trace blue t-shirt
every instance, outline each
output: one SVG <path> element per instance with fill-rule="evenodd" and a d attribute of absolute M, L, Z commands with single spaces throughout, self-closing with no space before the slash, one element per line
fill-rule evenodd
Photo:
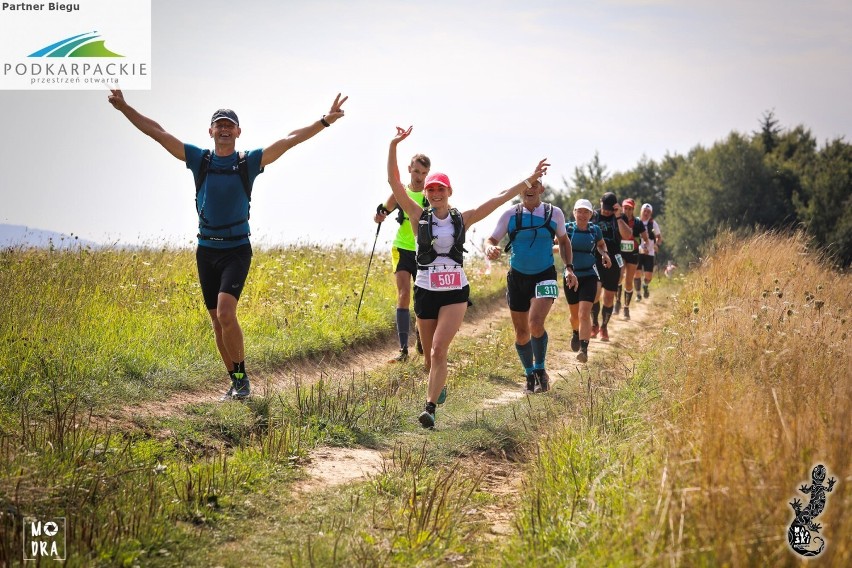
<path fill-rule="evenodd" d="M 577 277 L 592 276 L 598 277 L 598 273 L 595 271 L 596 259 L 596 243 L 604 237 L 599 226 L 589 223 L 586 230 L 582 230 L 576 227 L 576 222 L 573 221 L 566 224 L 566 231 L 571 243 L 573 257 L 574 273 Z"/>
<path fill-rule="evenodd" d="M 553 234 L 544 226 L 545 214 L 544 204 L 540 203 L 532 212 L 521 205 L 521 217 L 520 230 L 515 235 L 511 250 L 510 266 L 514 270 L 521 273 L 531 275 L 539 274 L 554 265 L 553 244 L 551 234 L 558 237 L 564 234 L 563 228 L 565 223 L 564 212 L 558 207 L 553 207 L 549 225 Z M 498 243 L 506 234 L 515 230 L 517 221 L 517 205 L 513 205 L 503 212 L 491 237 Z"/>
<path fill-rule="evenodd" d="M 242 183 L 238 167 L 238 151 L 228 156 L 218 156 L 213 152 L 211 158 L 210 168 L 203 184 L 197 194 L 197 212 L 199 216 L 199 231 L 203 236 L 222 238 L 245 235 L 244 238 L 233 240 L 213 240 L 199 238 L 198 242 L 200 246 L 215 248 L 232 248 L 249 243 L 249 200 Z M 192 171 L 194 179 L 199 175 L 203 152 L 201 148 L 188 144 L 184 144 L 186 167 Z M 262 149 L 255 149 L 246 153 L 250 187 L 261 170 Z M 218 229 L 210 228 L 226 226 L 233 223 L 237 223 L 229 227 Z"/>

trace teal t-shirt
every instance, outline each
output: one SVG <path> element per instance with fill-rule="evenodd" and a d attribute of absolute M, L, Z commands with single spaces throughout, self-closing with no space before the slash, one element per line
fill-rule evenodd
<path fill-rule="evenodd" d="M 585 231 L 577 228 L 575 221 L 566 223 L 566 228 L 567 234 L 571 242 L 571 246 L 573 255 L 574 274 L 578 277 L 591 276 L 599 276 L 595 269 L 596 261 L 595 251 L 597 242 L 603 239 L 602 231 L 599 226 L 590 223 Z"/>
<path fill-rule="evenodd" d="M 212 152 L 210 167 L 205 180 L 196 195 L 197 211 L 199 218 L 199 234 L 220 239 L 244 235 L 244 238 L 229 240 L 198 239 L 199 246 L 215 248 L 232 248 L 249 243 L 249 199 L 245 192 L 239 173 L 238 164 L 238 151 L 228 156 L 219 156 Z M 184 144 L 186 167 L 192 171 L 194 179 L 198 177 L 202 161 L 203 149 L 190 144 Z M 262 148 L 246 152 L 250 188 L 261 171 Z"/>

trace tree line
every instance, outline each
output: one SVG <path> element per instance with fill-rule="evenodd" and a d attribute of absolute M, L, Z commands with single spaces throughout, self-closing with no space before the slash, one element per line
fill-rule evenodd
<path fill-rule="evenodd" d="M 819 145 L 809 129 L 801 125 L 788 129 L 782 128 L 772 111 L 766 111 L 759 122 L 760 129 L 749 134 L 733 132 L 707 149 L 698 144 L 685 155 L 667 153 L 659 162 L 643 156 L 632 170 L 610 174 L 597 152 L 591 161 L 576 167 L 570 180 L 563 179 L 563 187 L 559 189 L 547 186 L 544 198 L 561 207 L 569 217 L 575 199 L 586 198 L 597 204 L 604 192 L 612 191 L 621 199 L 631 197 L 637 201 L 637 216 L 640 203 L 650 203 L 666 240 L 658 255 L 658 265 L 670 259 L 684 266 L 698 258 L 719 230 L 730 229 L 744 234 L 767 230 L 791 231 L 801 229 L 808 233 L 817 245 L 827 251 L 838 266 L 845 268 L 852 264 L 852 146 L 841 137 Z"/>

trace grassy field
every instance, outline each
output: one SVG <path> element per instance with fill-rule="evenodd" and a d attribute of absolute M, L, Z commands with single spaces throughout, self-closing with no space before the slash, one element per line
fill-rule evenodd
<path fill-rule="evenodd" d="M 423 373 L 415 363 L 332 377 L 240 403 L 199 403 L 180 415 L 152 417 L 141 427 L 117 431 L 90 418 L 89 409 L 145 401 L 197 386 L 222 372 L 195 280 L 192 253 L 183 251 L 7 251 L 0 256 L 0 284 L 12 292 L 0 314 L 0 348 L 5 359 L 0 429 L 0 565 L 18 563 L 22 516 L 67 516 L 69 565 L 236 566 L 297 565 L 718 566 L 799 565 L 786 543 L 791 506 L 816 463 L 823 463 L 838 481 L 819 520 L 827 545 L 821 559 L 829 566 L 851 564 L 850 522 L 841 515 L 850 506 L 850 342 L 848 331 L 849 277 L 828 271 L 802 239 L 765 235 L 745 240 L 722 238 L 702 265 L 678 282 L 655 282 L 653 296 L 659 333 L 623 355 L 589 361 L 547 395 L 489 403 L 519 381 L 508 321 L 476 336 L 458 338 L 451 353 L 452 399 L 439 413 L 440 430 L 424 434 L 410 418 L 422 403 Z M 298 248 L 257 252 L 240 312 L 248 341 L 248 361 L 267 371 L 294 357 L 368 343 L 393 331 L 388 298 L 394 297 L 387 259 L 376 259 L 359 321 L 353 320 L 367 257 L 351 250 Z M 321 445 L 375 447 L 386 455 L 382 472 L 365 481 L 303 493 L 295 490 L 312 449 Z M 470 269 L 479 303 L 502 293 L 503 270 Z M 549 326 L 553 346 L 567 334 L 565 318 L 554 316 Z M 495 536 L 488 511 L 503 511 L 511 529 Z"/>

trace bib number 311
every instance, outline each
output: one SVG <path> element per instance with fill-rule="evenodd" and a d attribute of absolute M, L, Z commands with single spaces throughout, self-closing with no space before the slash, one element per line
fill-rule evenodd
<path fill-rule="evenodd" d="M 543 281 L 536 284 L 535 292 L 536 298 L 557 298 L 558 294 L 558 287 L 555 280 L 546 280 L 548 281 Z"/>

